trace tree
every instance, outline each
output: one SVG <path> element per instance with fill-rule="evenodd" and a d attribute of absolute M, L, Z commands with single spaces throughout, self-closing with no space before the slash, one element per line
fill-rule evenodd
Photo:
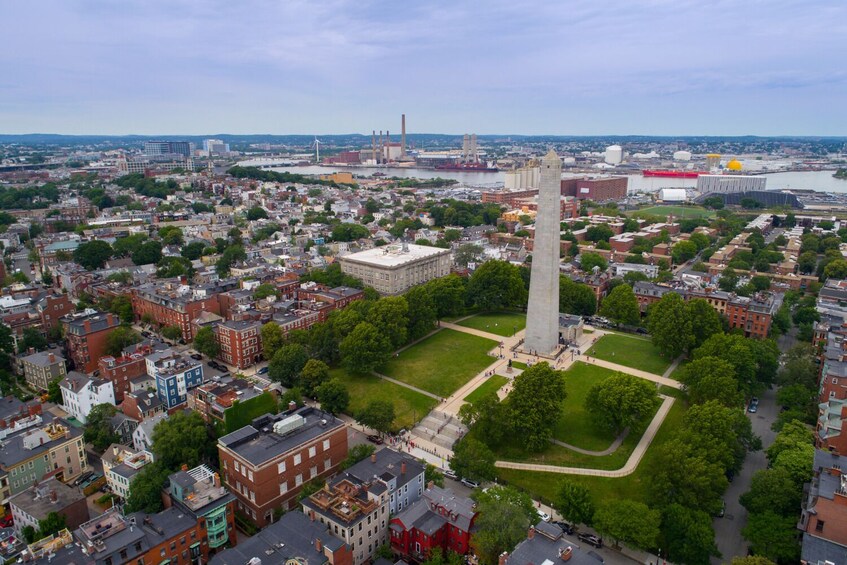
<path fill-rule="evenodd" d="M 595 505 L 590 490 L 583 486 L 569 479 L 563 479 L 560 484 L 554 504 L 555 509 L 567 520 L 575 524 L 581 524 L 592 525 L 595 510 Z"/>
<path fill-rule="evenodd" d="M 784 470 L 789 474 L 799 488 L 805 483 L 811 481 L 813 474 L 813 463 L 815 450 L 813 445 L 804 445 L 794 448 L 782 451 L 772 463 L 773 470 Z"/>
<path fill-rule="evenodd" d="M 675 264 L 681 264 L 686 262 L 693 258 L 698 253 L 698 247 L 694 242 L 682 240 L 676 243 L 671 250 L 671 255 Z"/>
<path fill-rule="evenodd" d="M 468 437 L 460 439 L 453 447 L 454 454 L 450 461 L 450 468 L 461 477 L 477 481 L 488 480 L 493 480 L 495 473 L 495 455 L 484 443 Z"/>
<path fill-rule="evenodd" d="M 798 267 L 802 274 L 810 274 L 815 272 L 818 261 L 818 255 L 816 251 L 807 251 L 800 254 L 797 261 Z"/>
<path fill-rule="evenodd" d="M 471 276 L 467 288 L 467 296 L 470 303 L 485 311 L 496 310 L 511 307 L 525 307 L 528 295 L 519 271 L 515 266 L 505 261 L 491 260 L 482 264 Z"/>
<path fill-rule="evenodd" d="M 275 322 L 271 321 L 264 324 L 260 329 L 261 340 L 264 358 L 268 360 L 272 359 L 277 350 L 285 344 L 285 336 L 280 326 Z"/>
<path fill-rule="evenodd" d="M 303 407 L 304 405 L 302 390 L 298 387 L 291 387 L 284 394 L 280 396 L 279 403 L 281 411 L 285 411 L 289 410 L 289 406 L 293 401 L 297 407 Z"/>
<path fill-rule="evenodd" d="M 206 326 L 200 328 L 195 335 L 193 344 L 195 349 L 200 353 L 205 355 L 210 358 L 216 358 L 220 351 L 220 347 L 215 336 L 215 333 L 212 327 Z"/>
<path fill-rule="evenodd" d="M 357 325 L 350 334 L 341 341 L 339 347 L 343 364 L 345 368 L 354 373 L 361 374 L 369 373 L 386 362 L 390 353 L 391 343 L 379 330 L 370 323 L 362 322 Z"/>
<path fill-rule="evenodd" d="M 318 387 L 316 393 L 322 409 L 334 415 L 336 415 L 346 410 L 349 404 L 349 393 L 345 385 L 338 379 L 334 378 L 325 382 Z"/>
<path fill-rule="evenodd" d="M 118 357 L 126 347 L 141 341 L 141 336 L 129 327 L 125 326 L 118 326 L 106 336 L 106 353 L 113 356 Z"/>
<path fill-rule="evenodd" d="M 131 299 L 125 295 L 120 295 L 113 298 L 109 307 L 110 312 L 119 316 L 123 324 L 131 324 L 135 317 Z"/>
<path fill-rule="evenodd" d="M 92 408 L 86 420 L 84 431 L 84 441 L 93 445 L 94 449 L 100 452 L 104 451 L 110 444 L 120 442 L 120 437 L 112 431 L 110 422 L 112 417 L 117 413 L 117 409 L 113 404 L 104 403 L 96 405 Z"/>
<path fill-rule="evenodd" d="M 206 243 L 197 241 L 199 242 L 193 242 L 188 244 L 183 247 L 180 252 L 181 256 L 192 261 L 199 259 L 203 256 L 203 253 L 207 246 Z"/>
<path fill-rule="evenodd" d="M 429 484 L 431 482 L 436 486 L 444 489 L 444 474 L 433 464 L 427 462 L 425 469 L 425 478 L 424 476 L 425 483 Z"/>
<path fill-rule="evenodd" d="M 403 296 L 381 298 L 371 305 L 365 320 L 372 325 L 389 341 L 391 349 L 395 350 L 407 342 L 408 311 L 408 304 Z"/>
<path fill-rule="evenodd" d="M 163 510 L 162 493 L 162 486 L 167 480 L 170 470 L 159 461 L 155 461 L 144 466 L 133 479 L 124 509 L 128 513 L 139 511 L 150 513 L 156 513 Z"/>
<path fill-rule="evenodd" d="M 164 338 L 172 341 L 176 341 L 182 338 L 182 330 L 177 326 L 169 325 L 165 326 L 161 329 L 161 333 Z"/>
<path fill-rule="evenodd" d="M 395 416 L 394 406 L 392 402 L 381 400 L 370 400 L 367 405 L 356 414 L 355 418 L 358 423 L 364 426 L 372 428 L 381 434 L 390 432 Z"/>
<path fill-rule="evenodd" d="M 761 440 L 752 431 L 751 423 L 744 413 L 736 408 L 728 408 L 715 401 L 710 401 L 703 404 L 691 406 L 684 419 L 684 427 L 679 436 L 696 445 L 700 453 L 721 464 L 724 470 L 739 471 L 747 452 L 761 449 Z"/>
<path fill-rule="evenodd" d="M 437 321 L 437 308 L 432 296 L 427 287 L 421 285 L 411 288 L 404 296 L 408 305 L 408 324 L 407 331 L 408 339 L 412 341 L 423 337 L 434 329 Z"/>
<path fill-rule="evenodd" d="M 773 468 L 759 471 L 753 474 L 749 490 L 740 496 L 739 501 L 751 514 L 772 511 L 782 516 L 795 516 L 802 501 L 802 489 L 798 489 L 794 479 L 786 468 Z"/>
<path fill-rule="evenodd" d="M 164 245 L 182 245 L 183 241 L 183 230 L 177 226 L 166 226 L 159 229 L 158 234 Z"/>
<path fill-rule="evenodd" d="M 649 277 L 645 273 L 638 271 L 630 271 L 625 274 L 623 278 L 624 282 L 630 285 L 630 286 L 634 286 L 634 283 L 649 280 Z"/>
<path fill-rule="evenodd" d="M 246 253 L 241 245 L 231 245 L 225 249 L 216 264 L 216 271 L 221 276 L 228 276 L 231 267 L 239 261 L 245 261 L 247 257 Z"/>
<path fill-rule="evenodd" d="M 139 246 L 131 255 L 131 259 L 135 265 L 146 265 L 159 263 L 162 259 L 162 246 L 160 242 L 156 241 L 147 241 Z"/>
<path fill-rule="evenodd" d="M 564 374 L 551 368 L 546 362 L 540 362 L 525 370 L 513 380 L 513 391 L 509 395 L 507 404 L 513 433 L 522 440 L 523 444 L 528 451 L 541 451 L 547 447 L 555 426 L 562 414 L 563 402 L 566 397 L 565 380 Z"/>
<path fill-rule="evenodd" d="M 308 361 L 309 357 L 308 353 L 302 345 L 296 344 L 288 344 L 279 348 L 274 355 L 269 364 L 268 376 L 272 380 L 279 383 L 288 388 L 292 387 L 296 385 L 298 376 Z"/>
<path fill-rule="evenodd" d="M 261 300 L 271 296 L 279 297 L 279 293 L 277 289 L 271 284 L 267 283 L 263 283 L 258 286 L 254 291 L 253 295 L 256 300 Z"/>
<path fill-rule="evenodd" d="M 300 372 L 300 385 L 306 396 L 314 398 L 319 387 L 330 379 L 329 368 L 326 363 L 317 359 L 309 359 Z"/>
<path fill-rule="evenodd" d="M 202 463 L 217 457 L 216 441 L 210 437 L 204 421 L 198 412 L 178 411 L 156 424 L 153 432 L 151 448 L 156 460 L 168 469 L 178 469 L 183 465 L 193 468 Z"/>
<path fill-rule="evenodd" d="M 733 292 L 738 284 L 739 278 L 734 269 L 730 267 L 726 267 L 721 274 L 718 284 L 720 289 L 726 292 Z"/>
<path fill-rule="evenodd" d="M 46 339 L 38 330 L 33 327 L 28 327 L 23 330 L 22 338 L 19 344 L 19 349 L 21 353 L 27 352 L 31 348 L 36 351 L 41 351 L 47 348 L 48 344 Z"/>
<path fill-rule="evenodd" d="M 477 504 L 478 516 L 475 522 L 476 529 L 471 538 L 471 546 L 484 565 L 493 565 L 498 562 L 498 558 L 504 551 L 510 551 L 521 541 L 525 539 L 529 526 L 536 521 L 529 518 L 523 505 L 516 504 L 510 497 L 486 497 Z"/>
<path fill-rule="evenodd" d="M 670 561 L 690 565 L 709 565 L 711 557 L 721 557 L 715 543 L 715 534 L 712 524 L 712 518 L 708 513 L 695 509 L 690 509 L 678 504 L 672 504 L 663 510 L 661 530 L 667 552 L 667 556 Z"/>
<path fill-rule="evenodd" d="M 466 289 L 464 279 L 454 274 L 432 280 L 424 285 L 431 296 L 436 306 L 438 319 L 448 316 L 454 316 L 459 314 L 464 310 Z"/>
<path fill-rule="evenodd" d="M 687 317 L 690 322 L 693 339 L 693 343 L 691 349 L 697 348 L 711 336 L 722 332 L 722 322 L 719 314 L 705 299 L 699 298 L 695 298 L 685 303 Z"/>
<path fill-rule="evenodd" d="M 341 462 L 341 470 L 346 469 L 367 458 L 375 452 L 375 446 L 368 444 L 361 444 L 353 446 L 349 449 L 347 457 Z"/>
<path fill-rule="evenodd" d="M 113 251 L 108 242 L 101 240 L 93 240 L 82 244 L 74 250 L 73 255 L 74 261 L 76 262 L 87 270 L 91 271 L 103 268 L 106 262 L 112 257 Z"/>
<path fill-rule="evenodd" d="M 607 224 L 596 224 L 598 225 L 593 225 L 587 228 L 585 236 L 586 240 L 594 242 L 607 241 L 615 234 Z"/>
<path fill-rule="evenodd" d="M 652 342 L 666 355 L 674 359 L 694 343 L 693 327 L 688 308 L 680 295 L 675 292 L 668 292 L 656 303 L 651 306 L 648 313 L 648 331 L 650 331 Z"/>
<path fill-rule="evenodd" d="M 561 276 L 559 287 L 559 312 L 585 316 L 592 316 L 596 311 L 597 304 L 596 297 L 592 289 L 586 284 L 574 282 L 569 277 Z"/>
<path fill-rule="evenodd" d="M 26 542 L 30 544 L 37 540 L 37 531 L 32 525 L 28 525 L 23 527 L 21 532 Z"/>
<path fill-rule="evenodd" d="M 767 511 L 748 515 L 748 523 L 742 530 L 742 535 L 750 544 L 752 551 L 756 554 L 778 562 L 797 562 L 800 555 L 800 548 L 796 526 L 797 522 L 796 516 L 781 516 L 772 511 Z"/>
<path fill-rule="evenodd" d="M 707 357 L 715 357 L 726 361 L 733 366 L 738 388 L 745 396 L 753 396 L 763 387 L 757 380 L 758 363 L 751 348 L 752 341 L 741 336 L 732 334 L 715 334 L 705 341 L 693 354 L 695 360 Z"/>
<path fill-rule="evenodd" d="M 660 505 L 680 504 L 688 508 L 705 510 L 713 514 L 721 507 L 721 495 L 726 489 L 728 483 L 723 466 L 719 462 L 711 460 L 706 453 L 700 451 L 698 446 L 692 445 L 685 438 L 675 437 L 657 448 L 649 472 L 650 480 L 648 487 L 651 494 L 651 499 Z"/>
<path fill-rule="evenodd" d="M 660 532 L 661 516 L 659 510 L 653 510 L 642 503 L 625 499 L 612 499 L 601 505 L 594 514 L 594 526 L 601 533 L 614 539 L 616 546 L 623 542 L 642 549 L 654 548 Z"/>
<path fill-rule="evenodd" d="M 604 272 L 608 269 L 608 264 L 602 256 L 596 253 L 590 252 L 580 252 L 580 266 L 583 271 L 588 272 L 592 272 L 595 266 L 599 268 L 599 272 Z"/>
<path fill-rule="evenodd" d="M 461 406 L 458 414 L 460 421 L 469 428 L 473 426 L 475 437 L 490 446 L 496 445 L 502 439 L 508 428 L 509 422 L 509 415 L 506 405 L 500 402 L 496 392 L 492 391 L 472 403 L 466 403 Z"/>
<path fill-rule="evenodd" d="M 847 278 L 847 261 L 840 259 L 836 259 L 827 264 L 823 273 L 823 279 L 827 279 L 831 278 L 836 279 L 843 279 Z"/>
<path fill-rule="evenodd" d="M 460 245 L 456 250 L 454 254 L 454 259 L 457 264 L 463 267 L 467 267 L 468 264 L 477 260 L 481 255 L 483 251 L 482 247 L 478 245 L 469 243 Z"/>
<path fill-rule="evenodd" d="M 752 556 L 738 557 L 732 558 L 731 565 L 777 565 L 772 561 L 765 557 L 756 555 L 750 555 Z"/>
<path fill-rule="evenodd" d="M 61 388 L 59 384 L 63 378 L 58 378 L 49 382 L 47 390 L 48 396 L 48 401 L 57 404 L 62 404 L 62 398 Z"/>
<path fill-rule="evenodd" d="M 640 321 L 640 312 L 637 300 L 632 289 L 629 285 L 621 284 L 614 289 L 601 303 L 600 314 L 620 324 L 635 325 Z"/>
<path fill-rule="evenodd" d="M 612 430 L 616 433 L 621 433 L 624 429 L 638 425 L 651 416 L 660 403 L 656 388 L 651 382 L 623 373 L 616 373 L 590 388 L 585 401 L 585 408 L 599 424 Z"/>
<path fill-rule="evenodd" d="M 261 219 L 267 219 L 268 215 L 264 208 L 258 206 L 254 206 L 247 211 L 246 217 L 248 221 L 253 221 Z"/>
<path fill-rule="evenodd" d="M 67 527 L 66 519 L 65 515 L 50 511 L 45 518 L 38 521 L 39 529 L 38 538 L 42 539 L 49 536 L 54 535 Z"/>
<path fill-rule="evenodd" d="M 766 452 L 769 461 L 772 467 L 781 453 L 788 450 L 802 449 L 809 445 L 814 445 L 814 434 L 809 428 L 799 421 L 796 421 L 787 423 L 776 437 L 774 441 Z"/>

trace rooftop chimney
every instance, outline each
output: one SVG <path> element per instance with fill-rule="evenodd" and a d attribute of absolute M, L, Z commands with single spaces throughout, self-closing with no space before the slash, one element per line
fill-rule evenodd
<path fill-rule="evenodd" d="M 188 471 L 188 467 L 186 463 L 185 465 L 184 462 L 181 466 L 181 470 L 186 472 Z"/>
<path fill-rule="evenodd" d="M 498 561 L 498 565 L 505 565 L 507 561 L 509 556 L 508 552 L 504 552 L 499 556 Z"/>
<path fill-rule="evenodd" d="M 297 403 L 293 400 L 289 402 L 288 406 L 288 410 L 291 411 L 296 410 L 297 406 Z"/>
<path fill-rule="evenodd" d="M 320 538 L 316 538 L 314 542 L 314 547 L 317 552 L 322 552 L 322 542 Z"/>
<path fill-rule="evenodd" d="M 51 489 L 50 494 L 50 499 L 53 503 L 57 502 L 58 497 L 56 491 Z"/>
<path fill-rule="evenodd" d="M 427 490 L 431 490 L 435 485 L 434 486 L 434 481 L 430 480 L 427 484 Z"/>
<path fill-rule="evenodd" d="M 48 360 L 50 363 L 54 363 L 55 361 L 55 357 L 54 353 L 50 352 L 49 354 L 48 352 Z"/>
<path fill-rule="evenodd" d="M 406 123 L 405 114 L 401 114 L 401 156 L 404 157 L 406 156 Z"/>
<path fill-rule="evenodd" d="M 221 485 L 220 477 L 219 473 L 214 473 L 214 486 L 216 487 L 220 487 Z"/>
<path fill-rule="evenodd" d="M 406 463 L 404 460 L 401 464 L 401 475 L 405 475 L 407 468 Z"/>
<path fill-rule="evenodd" d="M 535 528 L 532 526 L 531 525 L 528 531 L 527 538 L 527 539 L 531 540 L 534 538 L 535 534 Z"/>
<path fill-rule="evenodd" d="M 314 510 L 309 509 L 309 517 L 312 522 L 315 520 L 315 514 Z"/>
<path fill-rule="evenodd" d="M 376 457 L 376 452 L 375 452 L 371 454 L 371 461 L 372 463 L 376 463 L 377 455 Z"/>

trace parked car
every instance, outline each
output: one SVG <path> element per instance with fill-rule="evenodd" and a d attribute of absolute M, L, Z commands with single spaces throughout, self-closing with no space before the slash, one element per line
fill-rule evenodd
<path fill-rule="evenodd" d="M 538 508 L 537 513 L 540 519 L 545 522 L 549 522 L 551 519 L 550 515 Z"/>
<path fill-rule="evenodd" d="M 597 548 L 602 548 L 603 544 L 602 538 L 590 533 L 581 533 L 577 536 L 579 540 Z"/>
<path fill-rule="evenodd" d="M 748 408 L 748 412 L 752 413 L 756 413 L 758 408 L 759 400 L 757 397 L 753 397 L 750 402 Z"/>
<path fill-rule="evenodd" d="M 726 502 L 722 500 L 722 506 L 718 513 L 717 512 L 717 517 L 722 518 L 725 516 L 726 508 Z"/>
<path fill-rule="evenodd" d="M 269 371 L 269 367 L 266 366 L 261 368 L 257 371 L 257 374 L 267 374 Z"/>
<path fill-rule="evenodd" d="M 191 354 L 190 357 L 195 360 L 200 360 L 202 359 L 202 355 L 198 353 L 194 353 L 196 354 Z"/>
<path fill-rule="evenodd" d="M 459 480 L 458 475 L 451 469 L 447 469 L 442 472 L 444 476 L 453 480 Z"/>
<path fill-rule="evenodd" d="M 464 478 L 462 478 L 460 482 L 464 485 L 470 488 L 477 488 L 480 486 L 478 482 L 470 479 Z"/>
<path fill-rule="evenodd" d="M 150 332 L 146 331 L 142 331 L 141 333 L 142 337 L 147 338 L 149 338 L 148 339 L 152 337 L 152 335 Z"/>
<path fill-rule="evenodd" d="M 570 535 L 574 534 L 575 530 L 574 526 L 566 522 L 562 521 L 556 521 L 552 523 L 557 525 L 563 532 Z"/>
<path fill-rule="evenodd" d="M 382 438 L 378 435 L 368 435 L 367 437 L 368 441 L 377 445 L 382 445 L 384 442 Z"/>

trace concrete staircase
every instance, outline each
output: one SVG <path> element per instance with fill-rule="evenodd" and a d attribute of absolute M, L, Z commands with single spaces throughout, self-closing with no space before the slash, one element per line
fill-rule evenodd
<path fill-rule="evenodd" d="M 434 410 L 412 429 L 412 433 L 446 449 L 452 449 L 453 444 L 469 430 L 455 417 L 438 410 Z"/>

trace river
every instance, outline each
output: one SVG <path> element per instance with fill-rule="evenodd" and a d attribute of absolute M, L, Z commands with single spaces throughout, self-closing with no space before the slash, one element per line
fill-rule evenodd
<path fill-rule="evenodd" d="M 450 171 L 416 168 L 395 168 L 333 167 L 313 166 L 302 166 L 274 168 L 270 170 L 312 175 L 327 174 L 337 171 L 348 171 L 357 176 L 368 176 L 378 171 L 388 176 L 404 178 L 434 178 L 438 177 L 457 180 L 464 186 L 487 188 L 503 187 L 505 176 L 504 172 L 472 172 Z M 762 175 L 768 179 L 767 190 L 789 189 L 806 189 L 827 192 L 847 193 L 847 180 L 833 178 L 833 171 L 798 172 L 769 173 Z M 644 177 L 639 174 L 629 174 L 629 192 L 641 191 L 654 192 L 664 188 L 696 188 L 697 179 L 678 179 L 651 177 Z"/>

